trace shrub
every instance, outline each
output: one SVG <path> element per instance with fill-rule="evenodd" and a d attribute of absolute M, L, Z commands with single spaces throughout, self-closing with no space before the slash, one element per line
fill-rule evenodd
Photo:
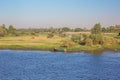
<path fill-rule="evenodd" d="M 88 37 L 85 41 L 85 45 L 90 46 L 94 45 L 93 44 L 93 40 L 89 38 Z"/>
<path fill-rule="evenodd" d="M 62 33 L 63 34 L 59 34 L 60 37 L 65 37 L 66 35 Z"/>
<path fill-rule="evenodd" d="M 0 37 L 4 37 L 7 33 L 7 29 L 5 27 L 1 26 L 0 27 Z"/>
<path fill-rule="evenodd" d="M 47 38 L 51 38 L 55 36 L 54 35 L 53 33 L 49 33 L 47 37 Z"/>
<path fill-rule="evenodd" d="M 61 46 L 64 47 L 71 47 L 75 46 L 75 43 L 71 40 L 67 40 L 63 41 L 63 42 Z"/>
<path fill-rule="evenodd" d="M 75 32 L 79 32 L 83 30 L 84 29 L 79 28 L 75 28 L 74 32 L 75 30 Z"/>
<path fill-rule="evenodd" d="M 71 39 L 73 40 L 71 41 L 74 41 L 76 43 L 80 43 L 82 38 L 82 36 L 80 35 L 73 35 Z"/>
<path fill-rule="evenodd" d="M 110 45 L 114 44 L 118 44 L 118 40 L 116 38 L 110 37 L 104 37 L 103 40 L 103 44 Z"/>
<path fill-rule="evenodd" d="M 91 31 L 92 34 L 101 34 L 102 28 L 101 30 L 101 25 L 102 24 L 98 23 L 96 24 L 95 24 Z"/>
<path fill-rule="evenodd" d="M 115 36 L 115 38 L 120 39 L 120 33 L 117 34 L 119 35 Z"/>
<path fill-rule="evenodd" d="M 100 34 L 91 34 L 90 37 L 93 41 L 93 44 L 96 44 L 94 45 L 98 44 L 102 45 L 103 43 L 103 36 Z"/>
<path fill-rule="evenodd" d="M 66 27 L 63 27 L 62 30 L 64 32 L 70 31 L 70 28 Z"/>

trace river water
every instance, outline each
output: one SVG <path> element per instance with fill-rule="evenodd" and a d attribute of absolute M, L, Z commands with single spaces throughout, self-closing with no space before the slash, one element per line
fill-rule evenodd
<path fill-rule="evenodd" d="M 94 54 L 91 54 L 83 52 L 76 52 L 73 54 L 65 54 L 61 52 L 57 52 L 41 51 L 35 51 L 9 50 L 0 50 L 0 80 L 120 80 L 120 52 L 114 52 L 108 51 L 98 55 Z"/>

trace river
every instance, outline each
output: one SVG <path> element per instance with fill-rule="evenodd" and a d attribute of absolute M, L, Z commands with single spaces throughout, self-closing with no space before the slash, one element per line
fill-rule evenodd
<path fill-rule="evenodd" d="M 69 54 L 65 54 L 61 52 L 57 52 L 41 51 L 33 51 L 15 50 L 0 50 L 0 80 L 120 80 L 120 52 L 115 52 L 109 51 L 103 52 L 103 53 L 98 55 L 96 54 L 92 54 L 84 52 L 77 52 Z"/>

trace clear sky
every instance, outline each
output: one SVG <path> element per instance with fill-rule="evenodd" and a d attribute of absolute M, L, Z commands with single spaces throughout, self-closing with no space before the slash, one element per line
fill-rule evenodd
<path fill-rule="evenodd" d="M 95 23 L 99 23 L 99 22 L 105 27 L 107 27 L 111 25 L 120 24 L 120 0 L 0 0 L 0 24 L 4 24 L 8 25 L 11 24 L 19 28 L 38 27 L 36 28 L 43 27 L 52 27 L 50 26 L 57 27 L 65 27 L 63 26 L 72 27 L 79 27 L 84 28 L 82 27 L 91 28 Z"/>

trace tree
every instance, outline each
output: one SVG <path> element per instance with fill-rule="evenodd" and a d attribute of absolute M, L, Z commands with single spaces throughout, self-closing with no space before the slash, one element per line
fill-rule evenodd
<path fill-rule="evenodd" d="M 74 42 L 79 44 L 81 41 L 82 35 L 81 34 L 79 35 L 73 35 L 71 39 L 73 42 L 74 40 Z"/>
<path fill-rule="evenodd" d="M 100 23 L 96 23 L 98 24 L 95 24 L 91 31 L 92 34 L 101 34 L 101 30 L 102 32 L 101 28 L 101 24 Z"/>
<path fill-rule="evenodd" d="M 102 32 L 106 32 L 107 31 L 105 27 L 103 27 L 102 30 Z"/>
<path fill-rule="evenodd" d="M 15 34 L 16 29 L 12 26 L 14 25 L 10 25 L 8 29 L 9 33 L 11 34 Z"/>
<path fill-rule="evenodd" d="M 114 32 L 114 28 L 115 30 L 114 26 L 110 26 L 109 28 L 109 32 Z"/>
<path fill-rule="evenodd" d="M 0 36 L 2 37 L 6 35 L 7 33 L 7 28 L 6 30 L 5 25 L 1 25 L 3 26 L 0 26 Z"/>
<path fill-rule="evenodd" d="M 5 28 L 6 28 L 4 23 L 3 25 L 2 23 L 2 27 Z"/>
<path fill-rule="evenodd" d="M 49 33 L 47 37 L 47 38 L 51 38 L 55 36 L 54 35 L 53 33 Z"/>
<path fill-rule="evenodd" d="M 70 31 L 70 28 L 66 27 L 63 27 L 62 30 L 63 31 L 65 32 Z"/>
<path fill-rule="evenodd" d="M 93 44 L 96 44 L 94 45 L 98 44 L 102 45 L 103 43 L 103 36 L 100 34 L 91 34 L 89 37 L 93 40 Z"/>
<path fill-rule="evenodd" d="M 31 35 L 36 36 L 38 36 L 37 33 L 33 32 L 31 32 Z"/>
<path fill-rule="evenodd" d="M 75 28 L 74 32 L 75 30 L 75 32 L 79 32 L 83 30 L 80 28 Z"/>

